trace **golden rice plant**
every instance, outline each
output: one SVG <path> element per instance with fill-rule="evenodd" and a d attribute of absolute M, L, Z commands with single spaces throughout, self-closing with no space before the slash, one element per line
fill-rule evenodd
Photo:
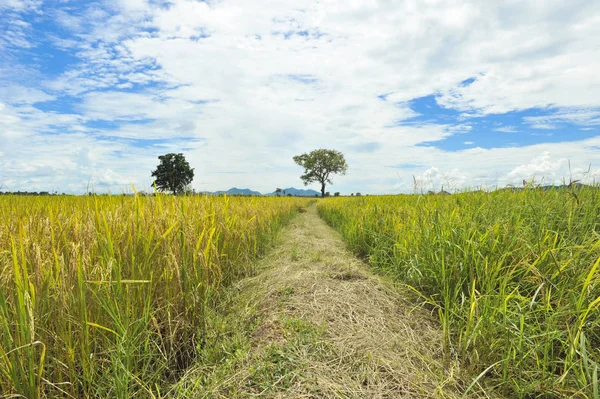
<path fill-rule="evenodd" d="M 0 196 L 0 393 L 12 397 L 74 397 L 129 398 L 165 396 L 165 390 L 191 363 L 205 336 L 206 311 L 221 287 L 252 271 L 252 260 L 264 252 L 277 231 L 304 200 L 289 198 L 236 198 L 199 196 L 179 197 L 165 196 L 145 197 L 134 196 L 42 197 Z"/>
<path fill-rule="evenodd" d="M 528 189 L 521 191 L 470 192 L 452 195 L 420 195 L 329 199 L 318 204 L 319 213 L 330 225 L 339 230 L 352 248 L 359 254 L 369 259 L 370 264 L 415 290 L 437 313 L 444 330 L 446 357 L 460 359 L 476 378 L 463 390 L 493 389 L 508 397 L 523 398 L 599 398 L 598 367 L 600 360 L 600 188 L 584 187 L 580 189 Z"/>

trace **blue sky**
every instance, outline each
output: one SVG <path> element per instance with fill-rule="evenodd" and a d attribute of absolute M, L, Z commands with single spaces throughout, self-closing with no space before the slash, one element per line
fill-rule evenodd
<path fill-rule="evenodd" d="M 600 134 L 600 112 L 595 117 L 596 121 L 587 120 L 585 124 L 570 120 L 562 120 L 559 116 L 561 110 L 552 107 L 510 111 L 502 114 L 474 115 L 467 115 L 457 110 L 440 106 L 436 99 L 436 94 L 410 100 L 409 106 L 418 115 L 398 122 L 399 125 L 446 124 L 457 129 L 457 133 L 440 140 L 428 142 L 424 142 L 418 145 L 435 147 L 448 151 L 459 151 L 467 148 L 478 147 L 488 149 L 507 147 L 520 147 L 542 143 L 558 143 L 566 141 L 579 141 L 595 137 Z M 541 121 L 552 121 L 540 126 Z"/>
<path fill-rule="evenodd" d="M 335 148 L 345 153 L 350 167 L 348 175 L 334 179 L 333 191 L 349 192 L 394 193 L 430 189 L 504 186 L 532 179 L 549 183 L 576 177 L 595 182 L 600 176 L 600 40 L 600 3 L 587 1 L 509 2 L 454 1 L 429 3 L 331 0 L 326 2 L 271 0 L 174 1 L 148 0 L 0 0 L 0 167 L 0 185 L 3 190 L 55 190 L 81 194 L 90 183 L 98 192 L 149 189 L 158 154 L 182 151 L 196 170 L 195 189 L 216 190 L 237 186 L 271 193 L 275 187 L 302 186 L 292 156 L 318 148 Z"/>

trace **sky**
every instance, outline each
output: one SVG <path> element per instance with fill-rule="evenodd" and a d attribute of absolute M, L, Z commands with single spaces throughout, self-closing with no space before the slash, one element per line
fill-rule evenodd
<path fill-rule="evenodd" d="M 478 1 L 456 0 L 207 0 L 0 0 L 0 187 L 3 191 L 118 192 L 150 189 L 159 154 L 182 152 L 195 170 L 193 189 L 215 191 L 236 187 L 271 192 L 277 187 L 302 187 L 302 170 L 291 157 L 320 147 L 344 152 L 349 167 L 347 175 L 334 177 L 330 192 L 388 194 L 444 189 L 449 191 L 522 185 L 523 179 L 548 184 L 579 180 L 590 183 L 600 181 L 600 1 L 581 0 L 518 0 Z"/>

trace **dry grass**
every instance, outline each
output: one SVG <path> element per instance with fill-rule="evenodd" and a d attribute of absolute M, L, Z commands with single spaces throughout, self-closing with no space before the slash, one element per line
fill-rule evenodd
<path fill-rule="evenodd" d="M 414 302 L 414 296 L 367 271 L 366 266 L 348 251 L 338 235 L 317 216 L 315 209 L 311 207 L 295 219 L 280 237 L 280 245 L 261 262 L 259 276 L 244 280 L 238 288 L 240 293 L 236 300 L 237 312 L 241 309 L 254 309 L 254 315 L 247 319 L 256 321 L 244 353 L 226 373 L 221 366 L 193 371 L 183 381 L 179 388 L 183 396 L 196 397 L 339 398 L 376 398 L 431 397 L 448 398 L 459 397 L 460 383 L 456 364 L 442 364 L 442 331 L 432 316 Z M 204 372 L 203 383 L 193 386 Z M 212 374 L 215 378 L 206 378 L 206 373 Z M 229 375 L 226 379 L 218 375 Z"/>

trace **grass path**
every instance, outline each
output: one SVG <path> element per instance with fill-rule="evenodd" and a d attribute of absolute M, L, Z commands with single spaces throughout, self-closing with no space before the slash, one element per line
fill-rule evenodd
<path fill-rule="evenodd" d="M 365 265 L 348 251 L 338 234 L 319 219 L 314 204 L 290 223 L 281 234 L 277 245 L 257 266 L 256 276 L 242 280 L 227 293 L 210 319 L 209 331 L 213 333 L 206 341 L 197 367 L 192 368 L 173 389 L 174 396 L 200 398 L 416 398 L 445 398 L 464 397 L 455 393 L 466 384 L 459 382 L 457 366 L 453 364 L 442 365 L 442 334 L 433 317 L 419 306 L 412 295 L 368 271 Z"/>

